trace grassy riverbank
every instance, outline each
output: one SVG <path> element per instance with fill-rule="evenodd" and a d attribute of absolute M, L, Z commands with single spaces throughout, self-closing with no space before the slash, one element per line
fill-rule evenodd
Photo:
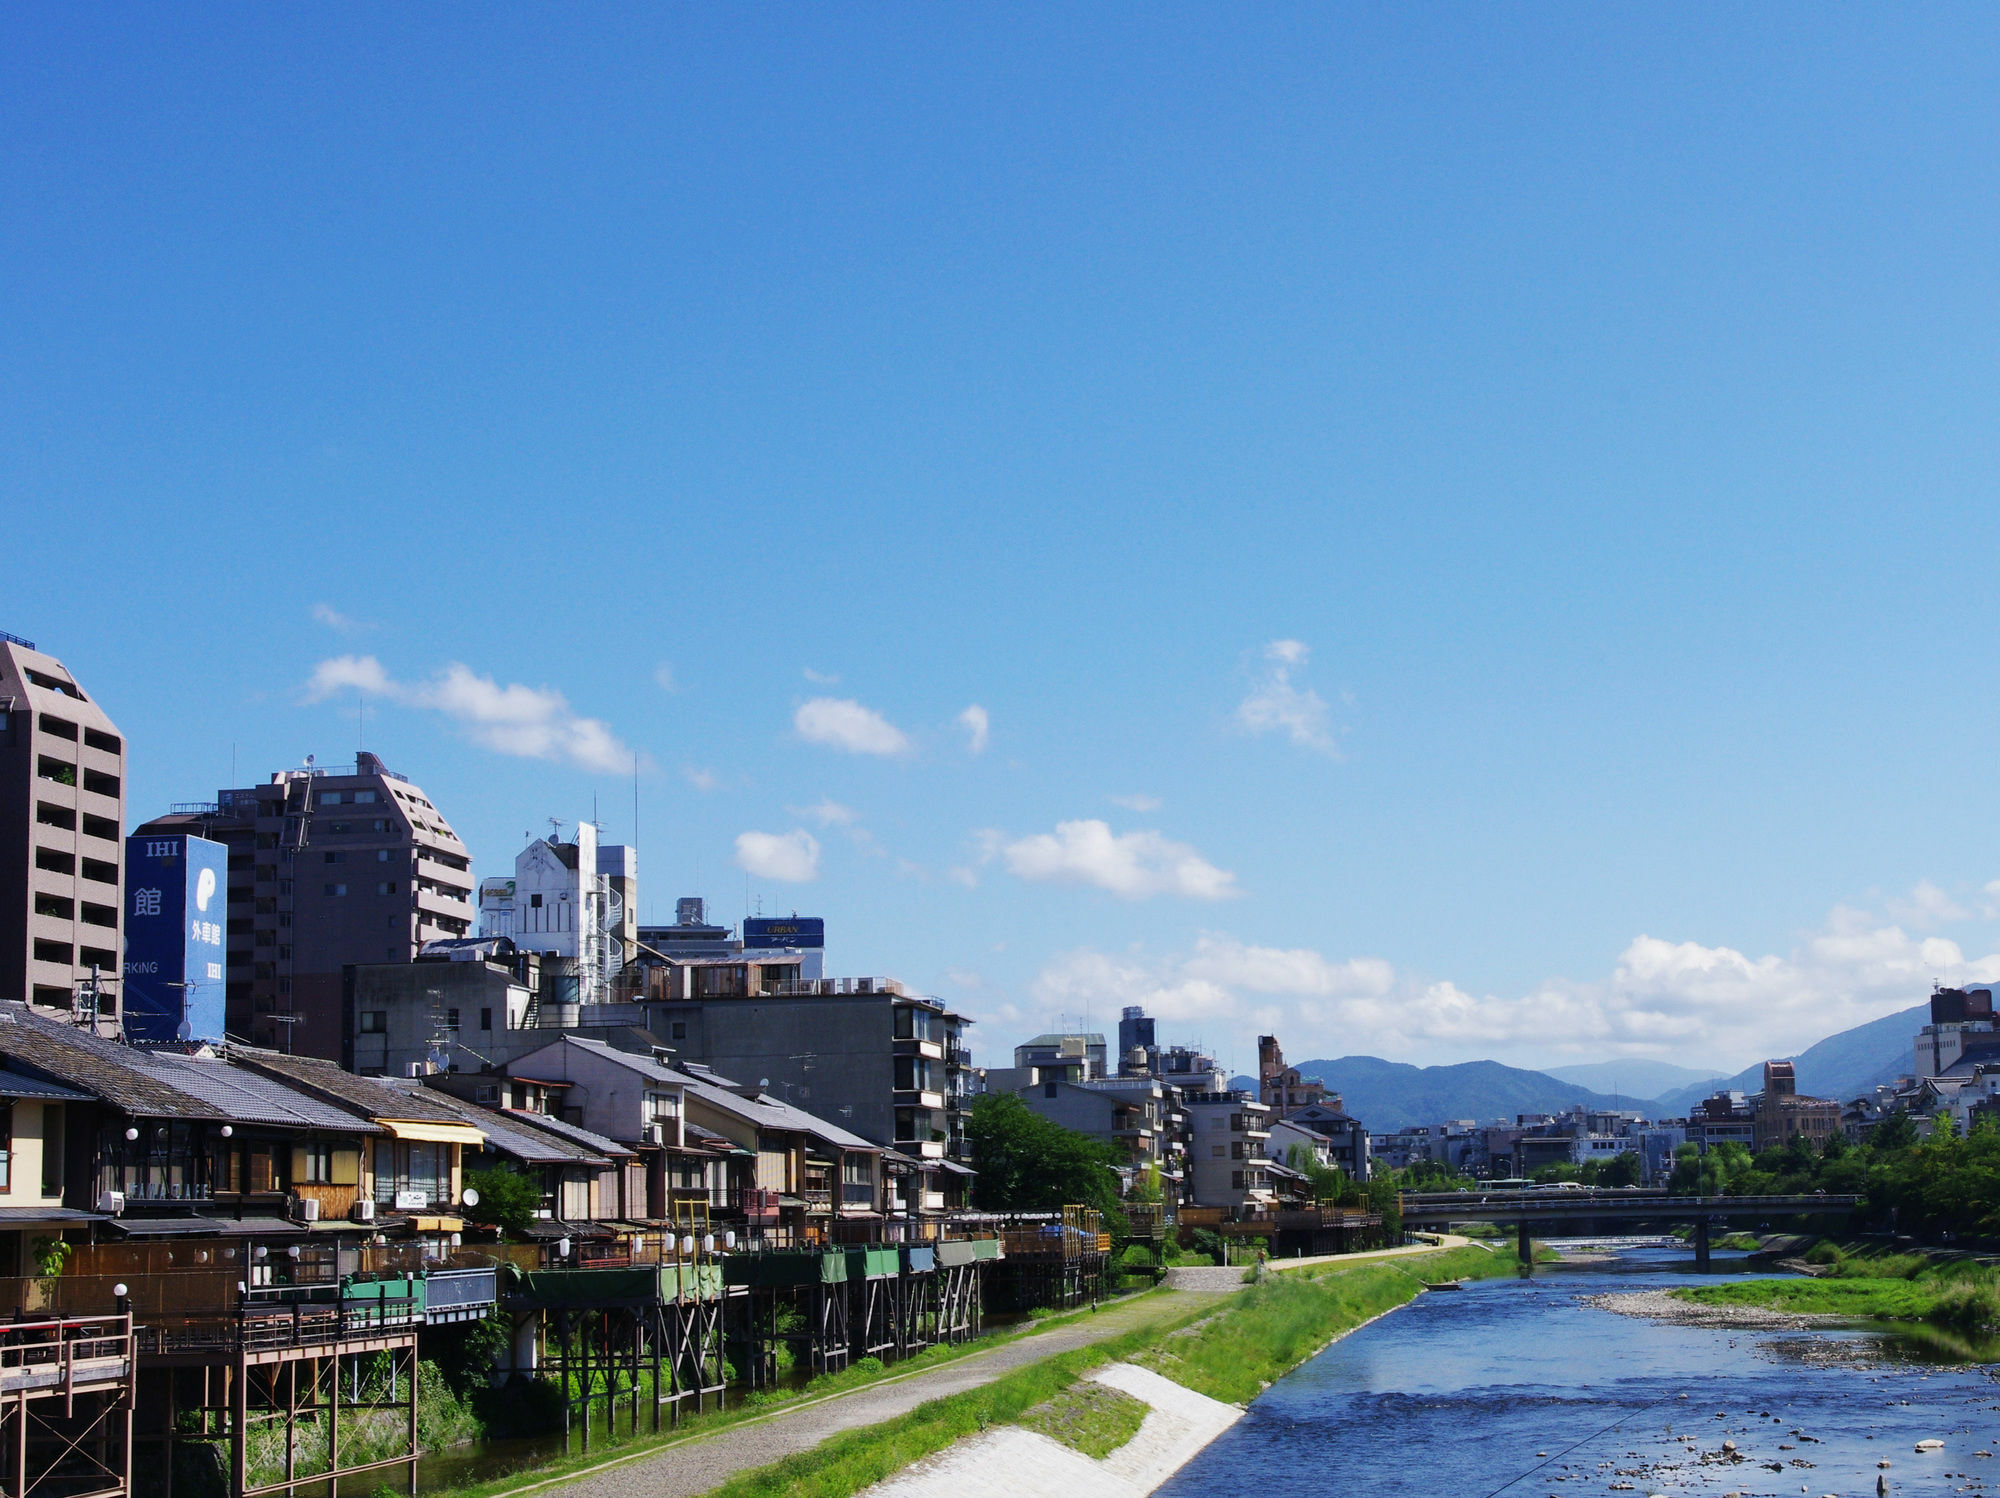
<path fill-rule="evenodd" d="M 1268 1275 L 1264 1282 L 1226 1296 L 1203 1296 L 1180 1317 L 1031 1365 L 983 1387 L 923 1405 L 894 1421 L 834 1437 L 810 1451 L 735 1478 L 715 1490 L 711 1498 L 844 1498 L 992 1424 L 1016 1422 L 1060 1395 L 1091 1369 L 1116 1361 L 1134 1361 L 1209 1396 L 1241 1403 L 1345 1332 L 1416 1297 L 1425 1281 L 1513 1275 L 1518 1266 L 1513 1251 L 1463 1248 L 1343 1268 L 1337 1264 Z"/>
<path fill-rule="evenodd" d="M 1821 1277 L 1747 1281 L 1674 1290 L 1679 1299 L 1711 1306 L 1755 1306 L 1795 1313 L 1922 1322 L 1966 1332 L 2000 1332 L 2000 1270 L 1962 1260 L 1939 1263 L 1918 1255 L 1859 1257 L 1836 1253 L 1822 1260 L 1827 1272 Z"/>

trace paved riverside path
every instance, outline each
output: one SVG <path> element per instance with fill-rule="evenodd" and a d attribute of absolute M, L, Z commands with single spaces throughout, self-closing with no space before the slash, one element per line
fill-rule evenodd
<path fill-rule="evenodd" d="M 1349 1254 L 1267 1259 L 1266 1272 L 1282 1272 L 1324 1265 L 1354 1266 L 1403 1257 L 1429 1254 L 1469 1245 L 1473 1240 L 1458 1235 L 1440 1234 L 1440 1243 L 1408 1245 L 1387 1249 Z M 1200 1293 L 1228 1293 L 1245 1287 L 1248 1265 L 1227 1266 L 1179 1266 L 1168 1269 L 1165 1283 L 1172 1289 Z"/>
<path fill-rule="evenodd" d="M 508 1491 L 571 1498 L 695 1498 L 743 1471 L 767 1465 L 811 1448 L 839 1432 L 887 1422 L 927 1402 L 988 1384 L 1023 1366 L 1181 1314 L 1190 1306 L 1189 1297 L 1171 1289 L 1105 1308 L 1058 1327 L 1022 1335 L 995 1348 L 819 1400 L 774 1411 L 771 1415 L 621 1460 L 612 1456 L 602 1468 L 525 1484 Z"/>

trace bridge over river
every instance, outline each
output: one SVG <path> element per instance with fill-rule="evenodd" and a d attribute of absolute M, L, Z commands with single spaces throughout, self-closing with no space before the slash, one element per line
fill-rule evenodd
<path fill-rule="evenodd" d="M 1839 1195 L 1690 1196 L 1637 1188 L 1546 1188 L 1515 1191 L 1407 1193 L 1400 1197 L 1405 1228 L 1442 1228 L 1453 1222 L 1483 1221 L 1515 1224 L 1523 1263 L 1532 1264 L 1531 1239 L 1556 1228 L 1579 1233 L 1600 1233 L 1632 1228 L 1691 1225 L 1697 1266 L 1706 1269 L 1710 1262 L 1710 1228 L 1716 1226 L 1761 1226 L 1775 1219 L 1850 1215 L 1859 1198 Z"/>

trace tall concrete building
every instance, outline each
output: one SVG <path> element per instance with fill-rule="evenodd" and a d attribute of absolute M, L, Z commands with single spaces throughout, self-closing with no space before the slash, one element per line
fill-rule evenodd
<path fill-rule="evenodd" d="M 135 830 L 139 833 L 190 832 L 228 846 L 226 1027 L 230 1035 L 260 1046 L 339 1061 L 351 1026 L 343 1012 L 343 968 L 350 964 L 411 962 L 426 942 L 464 937 L 473 920 L 471 863 L 464 845 L 421 788 L 363 751 L 353 765 L 278 771 L 267 784 L 219 791 L 216 803 L 182 807 Z"/>
<path fill-rule="evenodd" d="M 0 634 L 0 999 L 25 1000 L 49 1010 L 96 1011 L 94 1025 L 109 1035 L 119 1030 L 122 956 L 125 744 L 115 725 L 59 660 L 16 636 Z"/>

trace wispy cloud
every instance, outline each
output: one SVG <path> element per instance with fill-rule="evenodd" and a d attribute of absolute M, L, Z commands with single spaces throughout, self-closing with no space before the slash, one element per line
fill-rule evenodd
<path fill-rule="evenodd" d="M 1159 809 L 1164 804 L 1159 797 L 1143 794 L 1108 797 L 1112 804 L 1140 813 L 1148 813 Z"/>
<path fill-rule="evenodd" d="M 721 783 L 720 777 L 710 769 L 687 764 L 682 769 L 682 776 L 694 788 L 706 794 L 717 790 Z"/>
<path fill-rule="evenodd" d="M 982 754 L 988 745 L 990 728 L 989 713 L 981 706 L 973 703 L 958 715 L 957 722 L 967 735 L 969 752 L 974 755 Z"/>
<path fill-rule="evenodd" d="M 989 833 L 987 846 L 997 853 L 1009 871 L 1025 881 L 1089 884 L 1129 900 L 1164 894 L 1200 900 L 1222 900 L 1238 895 L 1234 874 L 1207 862 L 1195 849 L 1148 830 L 1116 834 L 1100 819 L 1084 819 L 1059 823 L 1054 831 L 996 844 Z"/>
<path fill-rule="evenodd" d="M 805 679 L 817 685 L 828 686 L 837 685 L 841 678 L 837 673 L 823 673 L 807 666 L 802 673 Z"/>
<path fill-rule="evenodd" d="M 906 753 L 910 746 L 907 736 L 882 716 L 852 699 L 816 698 L 801 705 L 796 711 L 794 721 L 796 730 L 804 740 L 858 754 L 893 756 Z"/>
<path fill-rule="evenodd" d="M 794 807 L 788 808 L 795 815 L 815 821 L 822 827 L 850 827 L 858 821 L 858 813 L 852 808 L 826 797 L 819 802 L 804 808 Z"/>
<path fill-rule="evenodd" d="M 656 665 L 652 674 L 652 679 L 659 688 L 668 693 L 678 692 L 679 687 L 671 664 L 663 661 Z"/>
<path fill-rule="evenodd" d="M 482 746 L 507 755 L 568 763 L 591 771 L 630 771 L 634 755 L 603 720 L 576 714 L 559 691 L 515 683 L 504 686 L 462 664 L 453 662 L 427 682 L 397 682 L 374 656 L 344 656 L 320 662 L 306 688 L 303 700 L 312 703 L 355 690 L 408 707 L 438 712 Z"/>
<path fill-rule="evenodd" d="M 1305 643 L 1290 638 L 1271 641 L 1263 650 L 1263 664 L 1236 713 L 1237 725 L 1249 734 L 1283 733 L 1299 746 L 1337 758 L 1339 753 L 1327 704 L 1311 687 L 1302 687 L 1294 678 L 1303 672 L 1311 654 Z"/>
<path fill-rule="evenodd" d="M 351 633 L 368 627 L 360 621 L 339 611 L 327 603 L 321 602 L 313 604 L 310 616 L 317 622 L 340 633 Z"/>
<path fill-rule="evenodd" d="M 779 835 L 754 830 L 742 833 L 735 840 L 735 860 L 738 866 L 754 876 L 784 882 L 804 883 L 816 880 L 819 871 L 820 843 L 808 832 L 801 828 Z"/>

